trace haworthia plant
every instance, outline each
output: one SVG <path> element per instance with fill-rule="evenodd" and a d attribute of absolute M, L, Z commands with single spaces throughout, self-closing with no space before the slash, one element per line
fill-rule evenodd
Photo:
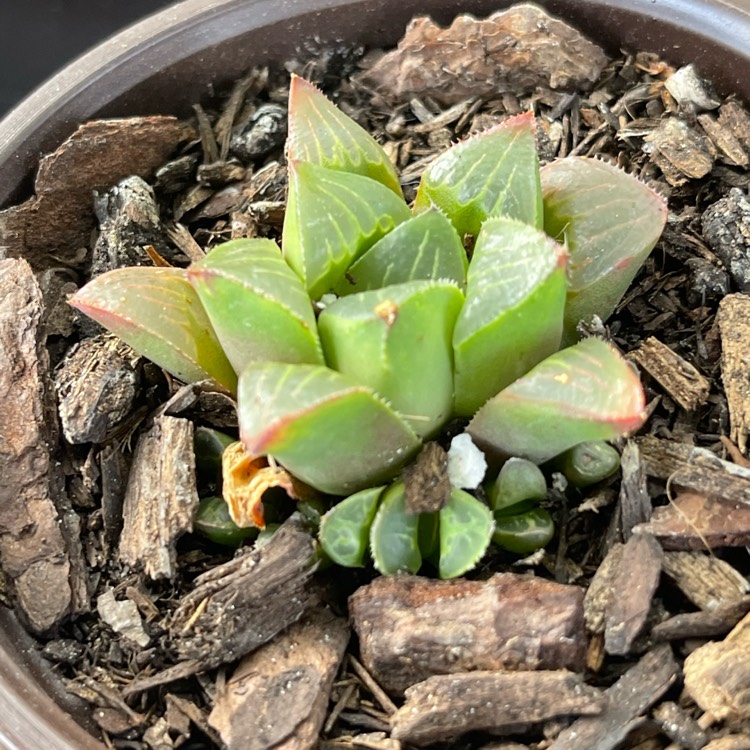
<path fill-rule="evenodd" d="M 491 540 L 521 554 L 548 542 L 553 530 L 550 514 L 538 505 L 547 480 L 536 466 L 582 443 L 611 439 L 638 429 L 645 419 L 644 396 L 636 373 L 612 346 L 595 338 L 575 343 L 575 329 L 581 318 L 612 313 L 666 221 L 664 201 L 640 181 L 600 161 L 578 158 L 561 159 L 540 169 L 535 144 L 536 122 L 531 112 L 509 119 L 444 151 L 425 169 L 412 211 L 404 202 L 396 170 L 378 143 L 306 81 L 293 77 L 289 107 L 288 192 L 281 248 L 269 239 L 240 239 L 219 245 L 188 269 L 122 269 L 93 280 L 70 301 L 185 382 L 209 378 L 237 395 L 241 439 L 248 457 L 278 462 L 292 477 L 327 495 L 332 506 L 320 523 L 320 543 L 331 559 L 343 565 L 364 565 L 369 557 L 380 572 L 432 570 L 447 578 L 463 574 L 478 562 Z M 495 462 L 512 458 L 489 493 L 491 506 L 462 489 L 441 493 L 440 507 L 413 515 L 399 476 L 427 438 L 438 438 L 454 417 L 469 418 L 468 434 Z M 218 539 L 226 532 L 220 504 L 204 502 L 200 524 Z M 526 474 L 514 476 L 522 458 Z M 516 490 L 505 486 L 513 474 Z"/>

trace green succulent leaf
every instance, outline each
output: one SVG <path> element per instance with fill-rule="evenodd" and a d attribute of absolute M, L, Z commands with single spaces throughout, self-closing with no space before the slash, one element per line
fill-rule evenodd
<path fill-rule="evenodd" d="M 258 528 L 242 528 L 236 525 L 230 516 L 227 504 L 222 497 L 212 496 L 201 500 L 196 510 L 193 520 L 193 530 L 215 543 L 225 546 L 238 547 L 248 538 L 257 535 Z"/>
<path fill-rule="evenodd" d="M 575 446 L 564 453 L 560 456 L 558 462 L 563 473 L 570 483 L 578 487 L 585 487 L 603 480 L 612 475 L 620 467 L 620 455 L 614 447 L 603 441 L 589 441 Z"/>
<path fill-rule="evenodd" d="M 455 410 L 459 415 L 470 416 L 490 398 L 560 347 L 566 292 L 565 262 L 567 257 L 564 249 L 537 229 L 508 218 L 495 218 L 486 220 L 479 234 L 468 273 L 466 300 L 455 327 L 453 343 L 455 358 Z"/>
<path fill-rule="evenodd" d="M 323 550 L 331 560 L 340 565 L 348 567 L 362 567 L 368 548 L 370 531 L 384 486 L 381 486 L 360 491 L 339 502 L 322 517 L 319 533 L 319 540 Z"/>
<path fill-rule="evenodd" d="M 457 577 L 474 568 L 484 554 L 492 538 L 494 522 L 490 509 L 471 494 L 453 487 L 449 500 L 439 512 L 440 524 L 440 555 L 438 567 L 440 578 L 445 579 Z"/>
<path fill-rule="evenodd" d="M 221 481 L 222 457 L 225 448 L 238 441 L 236 439 L 217 430 L 203 426 L 197 426 L 194 431 L 194 450 L 196 462 L 196 470 L 200 477 L 210 482 Z"/>
<path fill-rule="evenodd" d="M 547 483 L 544 475 L 537 465 L 526 459 L 511 456 L 503 465 L 496 480 L 489 491 L 490 504 L 496 516 L 517 514 L 521 509 L 525 510 L 529 507 L 535 505 L 547 496 Z"/>
<path fill-rule="evenodd" d="M 321 491 L 336 495 L 348 495 L 391 479 L 419 447 L 419 439 L 399 415 L 371 390 L 326 367 L 314 365 L 291 365 L 279 363 L 259 363 L 251 365 L 241 373 L 238 389 L 238 408 L 241 438 L 248 452 L 254 457 L 271 455 L 302 481 Z"/>
<path fill-rule="evenodd" d="M 414 281 L 374 291 L 363 292 L 339 299 L 321 313 L 318 324 L 324 353 L 329 365 L 355 381 L 371 388 L 393 406 L 419 436 L 431 435 L 451 417 L 453 396 L 453 357 L 451 347 L 453 328 L 463 302 L 463 293 L 451 283 Z"/>
<path fill-rule="evenodd" d="M 387 187 L 401 197 L 402 193 L 396 169 L 380 145 L 372 136 L 338 108 L 312 84 L 300 77 L 293 75 L 291 80 L 288 110 L 287 158 L 291 161 L 305 161 L 329 168 L 359 174 L 377 181 Z"/>
<path fill-rule="evenodd" d="M 232 240 L 216 247 L 204 259 L 188 268 L 188 277 L 196 290 L 225 352 L 236 372 L 241 372 L 250 362 L 263 361 L 318 364 L 323 363 L 312 304 L 300 280 L 284 261 L 276 243 L 269 239 L 256 238 Z"/>
<path fill-rule="evenodd" d="M 129 267 L 114 270 L 94 278 L 69 299 L 69 303 L 116 335 L 140 353 L 179 379 L 188 382 L 211 379 L 233 393 L 236 387 L 236 374 L 224 353 L 208 318 L 184 270 L 175 268 Z"/>
<path fill-rule="evenodd" d="M 307 162 L 293 161 L 289 163 L 289 188 L 283 230 L 283 250 L 284 258 L 301 279 L 312 298 L 317 299 L 338 284 L 350 264 L 396 226 L 411 217 L 410 212 L 404 201 L 391 190 L 377 182 L 361 175 L 338 171 Z"/>
<path fill-rule="evenodd" d="M 540 508 L 534 508 L 523 513 L 513 516 L 496 516 L 496 525 L 492 537 L 492 541 L 501 547 L 516 554 L 525 555 L 530 554 L 546 546 L 554 536 L 554 523 L 547 510 Z"/>
<path fill-rule="evenodd" d="M 419 515 L 409 515 L 406 511 L 405 492 L 403 482 L 396 482 L 385 491 L 371 528 L 370 537 L 370 549 L 375 567 L 381 574 L 388 575 L 402 572 L 417 573 L 422 564 L 422 557 L 419 546 Z"/>
<path fill-rule="evenodd" d="M 451 220 L 459 233 L 476 235 L 486 218 L 504 215 L 538 228 L 542 227 L 542 207 L 538 157 L 535 140 L 535 120 L 532 112 L 506 119 L 497 126 L 457 144 L 438 156 L 427 168 L 421 180 L 414 207 L 417 213 L 434 205 L 442 209 Z"/>
<path fill-rule="evenodd" d="M 566 334 L 571 338 L 579 321 L 588 320 L 596 314 L 604 321 L 612 313 L 663 231 L 667 216 L 666 204 L 663 198 L 635 177 L 604 161 L 581 157 L 568 157 L 545 165 L 541 172 L 544 207 L 544 228 L 549 235 L 565 242 L 570 254 L 568 300 L 565 315 Z"/>
<path fill-rule="evenodd" d="M 610 345 L 598 339 L 590 338 L 550 356 L 520 379 L 491 399 L 478 412 L 467 428 L 474 441 L 486 450 L 496 451 L 506 456 L 517 456 L 541 463 L 584 441 L 593 440 L 609 440 L 638 429 L 646 419 L 644 392 L 634 368 Z"/>
<path fill-rule="evenodd" d="M 457 233 L 448 219 L 438 209 L 432 208 L 402 223 L 372 246 L 369 250 L 350 266 L 342 280 L 337 284 L 334 291 L 340 296 L 416 280 L 452 280 L 462 289 L 465 285 L 468 262 L 465 250 Z"/>

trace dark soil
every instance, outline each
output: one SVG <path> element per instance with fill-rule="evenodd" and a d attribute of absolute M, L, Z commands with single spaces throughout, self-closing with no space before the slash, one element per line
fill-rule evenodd
<path fill-rule="evenodd" d="M 245 236 L 280 237 L 285 195 L 284 144 L 288 70 L 254 69 L 212 107 L 198 108 L 190 126 L 169 125 L 173 158 L 145 167 L 156 202 L 141 179 L 130 179 L 96 198 L 99 228 L 81 256 L 55 265 L 32 259 L 46 296 L 47 351 L 54 373 L 63 438 L 58 445 L 65 490 L 57 512 L 68 518 L 68 555 L 86 564 L 69 572 L 85 593 L 50 617 L 25 615 L 57 675 L 85 702 L 107 745 L 120 748 L 216 748 L 311 747 L 321 721 L 319 748 L 433 746 L 516 750 L 550 748 L 750 748 L 749 713 L 742 696 L 749 662 L 743 617 L 750 609 L 746 545 L 750 543 L 750 464 L 748 460 L 750 316 L 750 275 L 750 117 L 739 101 L 717 99 L 701 80 L 673 92 L 672 67 L 648 53 L 629 54 L 606 63 L 594 84 L 580 91 L 553 90 L 535 83 L 530 93 L 470 94 L 451 104 L 427 93 L 392 102 L 361 82 L 379 54 L 346 47 L 305 50 L 286 66 L 313 81 L 382 142 L 401 170 L 405 194 L 412 199 L 424 164 L 451 142 L 529 108 L 537 115 L 542 160 L 575 153 L 610 159 L 669 198 L 669 219 L 665 233 L 612 318 L 588 332 L 610 339 L 641 368 L 651 416 L 639 435 L 622 443 L 623 467 L 619 476 L 581 492 L 553 481 L 547 503 L 558 530 L 549 548 L 524 561 L 494 548 L 465 582 L 430 584 L 405 577 L 371 583 L 375 573 L 328 568 L 317 573 L 304 520 L 290 522 L 264 548 L 237 553 L 188 532 L 194 500 L 217 492 L 215 482 L 186 471 L 195 426 L 235 430 L 231 402 L 206 387 L 184 387 L 66 310 L 60 300 L 92 273 L 127 264 L 186 263 L 220 241 Z M 472 631 L 490 662 L 448 633 L 439 654 L 429 635 L 472 614 L 474 606 L 487 617 Z M 132 502 L 148 486 L 163 515 L 155 527 Z M 565 653 L 548 650 L 544 639 L 558 626 L 568 640 Z M 401 636 L 403 627 L 414 669 L 388 651 Z M 6 238 L 19 218 L 0 215 Z M 702 657 L 700 644 L 716 639 L 716 652 Z M 348 617 L 356 630 L 344 659 Z"/>

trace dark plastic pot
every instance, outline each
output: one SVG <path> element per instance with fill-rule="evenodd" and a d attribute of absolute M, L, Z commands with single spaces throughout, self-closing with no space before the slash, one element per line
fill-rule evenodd
<path fill-rule="evenodd" d="M 462 11 L 482 15 L 511 4 L 508 0 L 211 0 L 187 0 L 120 33 L 70 65 L 19 105 L 0 125 L 0 207 L 27 198 L 38 155 L 55 148 L 79 123 L 96 116 L 119 116 L 129 114 L 185 114 L 193 103 L 207 97 L 213 85 L 231 82 L 254 63 L 285 60 L 302 40 L 317 36 L 324 40 L 349 40 L 377 46 L 395 43 L 413 14 L 428 13 L 443 23 Z M 735 93 L 750 102 L 750 0 L 537 0 L 538 4 L 565 19 L 614 52 L 621 49 L 656 51 L 675 64 L 697 63 L 700 71 L 714 82 L 721 94 Z M 104 746 L 83 729 L 88 711 L 70 699 L 38 654 L 36 646 L 7 609 L 0 612 L 0 742 L 5 748 L 24 750 L 103 750 Z"/>

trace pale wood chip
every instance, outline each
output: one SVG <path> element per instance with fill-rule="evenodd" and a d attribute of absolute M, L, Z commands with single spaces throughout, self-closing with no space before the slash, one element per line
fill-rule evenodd
<path fill-rule="evenodd" d="M 162 415 L 154 421 L 154 426 L 138 440 L 124 500 L 123 514 L 124 522 L 118 553 L 121 561 L 128 565 L 141 567 L 150 578 L 172 578 L 176 570 L 176 542 L 184 534 L 192 530 L 193 515 L 199 501 L 196 487 L 195 458 L 193 447 L 193 424 L 188 420 Z"/>
<path fill-rule="evenodd" d="M 654 337 L 648 337 L 641 346 L 628 356 L 632 359 L 659 383 L 668 395 L 684 409 L 692 411 L 705 403 L 709 395 L 710 383 L 692 364 Z"/>
<path fill-rule="evenodd" d="M 731 438 L 743 454 L 747 454 L 748 438 L 750 431 L 750 363 L 747 356 L 750 351 L 750 296 L 741 294 L 733 294 L 725 297 L 720 303 L 717 317 L 722 343 L 722 380 L 724 384 L 730 415 Z"/>
<path fill-rule="evenodd" d="M 734 604 L 742 600 L 750 590 L 750 585 L 744 577 L 727 562 L 716 557 L 702 552 L 680 551 L 665 552 L 663 563 L 664 571 L 671 577 L 689 600 L 702 609 L 711 611 Z"/>

